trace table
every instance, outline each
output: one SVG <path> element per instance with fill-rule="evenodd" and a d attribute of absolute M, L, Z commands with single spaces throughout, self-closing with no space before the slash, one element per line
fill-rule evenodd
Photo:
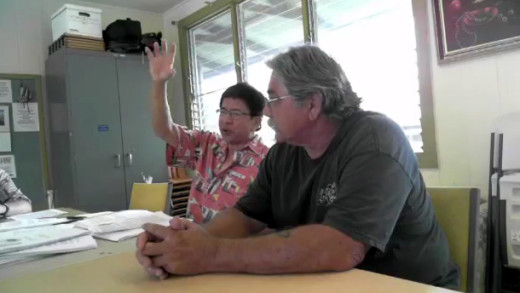
<path fill-rule="evenodd" d="M 149 275 L 138 265 L 133 252 L 126 252 L 86 262 L 74 264 L 69 266 L 13 278 L 0 282 L 0 292 L 36 292 L 40 293 L 75 292 L 123 292 L 127 293 L 142 292 L 243 292 L 251 293 L 260 292 L 368 292 L 372 293 L 385 292 L 399 292 L 430 293 L 455 292 L 444 289 L 356 269 L 340 273 L 331 273 L 288 275 L 271 275 L 267 276 L 242 274 L 210 274 L 187 277 L 171 277 L 163 281 Z"/>
<path fill-rule="evenodd" d="M 98 247 L 95 249 L 71 253 L 67 253 L 55 256 L 50 256 L 35 260 L 0 266 L 0 282 L 6 279 L 25 275 L 45 271 L 56 269 L 101 258 L 125 252 L 135 251 L 136 244 L 136 239 L 134 238 L 118 243 L 97 239 Z M 2 289 L 0 292 L 4 292 Z"/>
<path fill-rule="evenodd" d="M 97 239 L 98 249 L 47 257 L 33 261 L 0 267 L 0 292 L 36 292 L 40 293 L 79 292 L 91 293 L 96 292 L 123 292 L 127 293 L 140 292 L 245 292 L 249 293 L 282 292 L 368 292 L 372 293 L 385 292 L 406 292 L 429 293 L 456 292 L 448 290 L 357 269 L 339 273 L 325 273 L 290 275 L 213 274 L 185 277 L 171 277 L 163 281 L 151 276 L 140 267 L 135 258 L 135 238 L 117 243 Z M 69 209 L 62 209 L 69 213 L 63 216 L 75 215 L 81 212 Z"/>
<path fill-rule="evenodd" d="M 51 270 L 79 263 L 85 262 L 120 253 L 132 251 L 135 251 L 136 238 L 117 243 L 100 239 L 96 239 L 98 245 L 98 249 L 63 254 L 55 256 L 51 256 L 31 261 L 24 262 L 0 266 L 0 281 L 10 278 L 43 271 Z M 58 208 L 68 213 L 58 217 L 73 216 L 84 212 L 68 208 Z"/>

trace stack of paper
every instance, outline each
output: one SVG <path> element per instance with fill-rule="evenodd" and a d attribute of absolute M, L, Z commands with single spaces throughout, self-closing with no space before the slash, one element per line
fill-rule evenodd
<path fill-rule="evenodd" d="M 66 212 L 56 210 L 48 210 L 13 217 L 8 221 L 0 223 L 0 265 L 17 262 L 37 259 L 52 254 L 65 253 L 97 248 L 97 244 L 92 236 L 116 242 L 135 237 L 144 231 L 141 226 L 147 223 L 153 223 L 168 226 L 171 217 L 161 212 L 153 212 L 142 210 L 132 210 L 116 212 L 106 212 L 91 214 L 85 214 L 76 216 L 84 219 L 71 224 L 64 224 L 74 219 L 68 218 L 54 218 Z"/>
<path fill-rule="evenodd" d="M 171 217 L 161 212 L 152 212 L 144 210 L 128 210 L 89 218 L 77 222 L 73 225 L 77 228 L 86 229 L 94 233 L 94 237 L 113 241 L 120 241 L 135 237 L 144 231 L 144 230 L 140 227 L 146 223 L 151 223 L 168 226 Z"/>
<path fill-rule="evenodd" d="M 55 209 L 48 209 L 50 210 L 46 210 L 30 213 L 12 216 L 8 218 L 15 220 L 37 219 L 48 218 L 53 218 L 67 213 L 67 212 Z"/>
<path fill-rule="evenodd" d="M 10 220 L 0 223 L 0 265 L 17 262 L 36 259 L 51 254 L 63 253 L 96 248 L 97 244 L 92 236 L 90 231 L 82 229 L 75 228 L 70 224 L 60 224 L 70 220 L 66 218 L 49 218 L 65 213 L 58 210 L 48 210 L 9 218 Z"/>
<path fill-rule="evenodd" d="M 48 219 L 26 219 L 11 221 L 0 223 L 0 232 L 3 232 L 13 230 L 32 228 L 57 224 L 69 221 L 65 218 L 50 218 Z"/>
<path fill-rule="evenodd" d="M 68 227 L 52 226 L 45 226 L 36 228 L 12 230 L 0 233 L 0 256 L 6 253 L 28 249 L 49 244 L 74 238 L 85 235 L 89 235 L 91 232 L 80 229 Z"/>
<path fill-rule="evenodd" d="M 73 252 L 81 250 L 85 250 L 97 248 L 97 243 L 91 235 L 85 235 L 74 238 L 53 243 L 46 245 L 17 251 L 3 254 L 0 255 L 0 260 L 15 258 L 35 256 L 40 256 L 52 254 Z"/>

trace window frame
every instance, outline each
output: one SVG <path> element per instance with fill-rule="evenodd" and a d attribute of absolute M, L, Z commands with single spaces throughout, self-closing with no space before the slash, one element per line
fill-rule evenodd
<path fill-rule="evenodd" d="M 239 83 L 245 80 L 246 69 L 240 66 L 246 63 L 245 49 L 243 42 L 244 38 L 239 11 L 239 4 L 248 0 L 217 0 L 180 21 L 178 26 L 179 42 L 179 51 L 183 83 L 183 88 L 187 126 L 193 129 L 192 113 L 191 109 L 194 96 L 193 70 L 192 55 L 189 46 L 190 39 L 189 30 L 206 21 L 226 11 L 231 11 L 233 38 L 233 42 L 235 61 L 235 70 Z M 423 142 L 423 153 L 416 153 L 420 168 L 434 169 L 438 167 L 435 125 L 433 101 L 431 64 L 430 31 L 428 24 L 428 5 L 427 0 L 409 0 L 412 4 L 415 28 L 420 101 L 422 138 Z M 314 4 L 314 0 L 301 0 L 302 6 L 304 40 L 309 43 L 315 43 L 315 33 L 316 29 Z"/>

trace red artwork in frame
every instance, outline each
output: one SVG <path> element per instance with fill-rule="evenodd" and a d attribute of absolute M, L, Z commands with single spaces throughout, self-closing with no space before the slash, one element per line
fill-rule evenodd
<path fill-rule="evenodd" d="M 436 26 L 436 32 L 439 60 L 446 61 L 493 51 L 507 49 L 520 45 L 520 0 L 433 0 Z"/>

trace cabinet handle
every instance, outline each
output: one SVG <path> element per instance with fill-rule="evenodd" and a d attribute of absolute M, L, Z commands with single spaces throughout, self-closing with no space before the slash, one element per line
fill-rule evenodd
<path fill-rule="evenodd" d="M 116 158 L 116 168 L 120 168 L 121 166 L 121 154 L 117 154 L 113 156 Z"/>
<path fill-rule="evenodd" d="M 133 156 L 131 152 L 127 153 L 128 162 L 128 166 L 132 166 L 133 162 Z"/>

